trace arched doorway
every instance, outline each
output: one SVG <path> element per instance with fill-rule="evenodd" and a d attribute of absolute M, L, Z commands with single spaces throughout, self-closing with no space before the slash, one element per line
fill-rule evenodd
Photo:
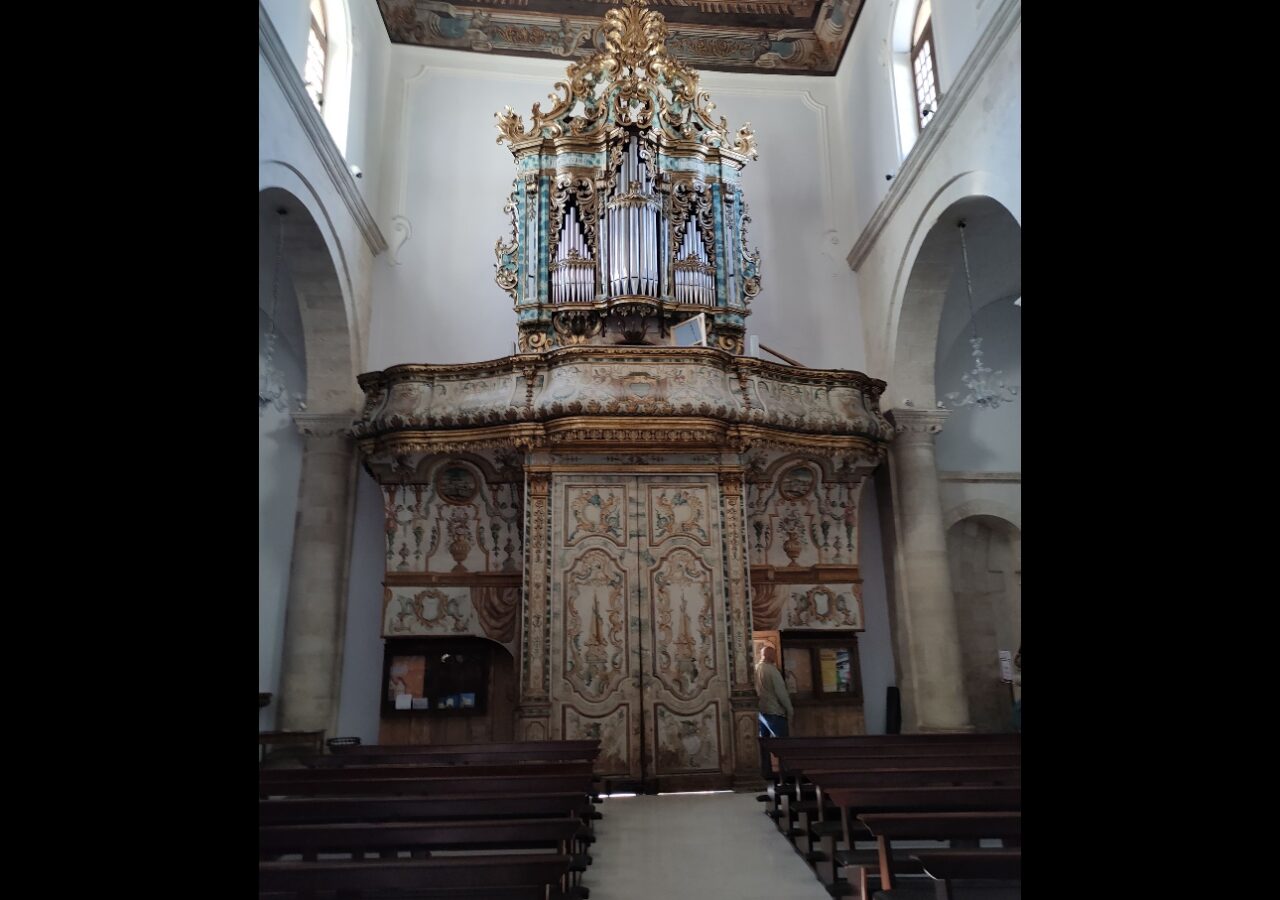
<path fill-rule="evenodd" d="M 947 532 L 947 548 L 956 607 L 965 692 L 968 699 L 971 722 L 979 732 L 1011 731 L 1011 700 L 1008 687 L 999 681 L 998 653 L 1003 649 L 1013 653 L 1021 644 L 1020 613 L 1020 532 L 1006 520 L 986 515 L 973 515 L 956 522 Z"/>

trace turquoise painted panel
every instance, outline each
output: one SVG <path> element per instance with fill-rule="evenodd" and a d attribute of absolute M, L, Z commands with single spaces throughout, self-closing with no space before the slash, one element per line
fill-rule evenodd
<path fill-rule="evenodd" d="M 538 194 L 539 210 L 538 222 L 539 230 L 538 275 L 538 297 L 539 303 L 547 303 L 549 291 L 549 262 L 547 258 L 547 249 L 549 241 L 550 197 L 550 178 L 544 175 L 539 177 L 539 189 Z"/>
<path fill-rule="evenodd" d="M 549 163 L 553 159 L 557 168 L 576 167 L 591 167 L 603 169 L 606 161 L 604 152 L 594 153 L 566 152 L 548 158 Z"/>
<path fill-rule="evenodd" d="M 726 262 L 724 250 L 724 229 L 722 213 L 722 185 L 716 184 L 711 187 L 713 210 L 713 217 L 716 240 L 715 256 L 716 262 L 716 306 L 726 306 Z"/>
<path fill-rule="evenodd" d="M 675 172 L 692 172 L 706 175 L 709 168 L 713 168 L 703 161 L 698 159 L 682 157 L 670 157 L 659 155 L 659 166 L 661 170 Z"/>

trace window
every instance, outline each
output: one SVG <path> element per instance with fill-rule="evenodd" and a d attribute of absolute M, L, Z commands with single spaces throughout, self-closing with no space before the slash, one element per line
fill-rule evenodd
<path fill-rule="evenodd" d="M 910 55 L 917 115 L 921 129 L 927 124 L 928 117 L 937 110 L 938 82 L 931 18 L 931 0 L 923 0 L 919 7 L 913 29 Z"/>
<path fill-rule="evenodd" d="M 324 101 L 324 91 L 328 45 L 325 13 L 321 0 L 311 0 L 310 8 L 311 20 L 304 74 L 304 81 L 307 92 L 319 110 L 323 111 Z"/>

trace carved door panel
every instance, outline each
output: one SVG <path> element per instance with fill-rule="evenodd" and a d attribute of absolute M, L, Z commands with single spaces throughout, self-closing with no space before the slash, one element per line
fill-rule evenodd
<path fill-rule="evenodd" d="M 654 476 L 638 478 L 639 521 L 637 553 L 643 688 L 645 776 L 664 790 L 722 786 L 732 767 L 726 620 L 727 611 L 722 556 L 719 491 L 716 476 Z"/>
<path fill-rule="evenodd" d="M 636 478 L 624 476 L 556 476 L 552 481 L 551 616 L 551 668 L 552 732 L 565 739 L 600 739 L 601 752 L 596 769 L 598 774 L 639 780 L 642 776 L 639 646 L 636 579 L 637 565 L 634 549 L 632 501 L 635 495 Z"/>
<path fill-rule="evenodd" d="M 718 488 L 715 476 L 664 476 L 562 475 L 553 479 L 552 610 L 552 726 L 564 739 L 597 738 L 603 743 L 597 772 L 652 787 L 699 786 L 723 783 L 732 763 L 726 724 L 729 720 L 725 608 Z"/>

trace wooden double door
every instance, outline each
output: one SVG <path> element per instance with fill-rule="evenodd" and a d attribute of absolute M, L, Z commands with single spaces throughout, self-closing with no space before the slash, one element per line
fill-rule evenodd
<path fill-rule="evenodd" d="M 728 638 L 719 487 L 716 475 L 650 476 L 567 474 L 553 477 L 551 571 L 551 728 L 565 739 L 599 738 L 602 748 L 597 770 L 619 784 L 633 784 L 640 790 L 702 789 L 729 785 L 732 770 L 731 715 L 729 705 Z"/>

